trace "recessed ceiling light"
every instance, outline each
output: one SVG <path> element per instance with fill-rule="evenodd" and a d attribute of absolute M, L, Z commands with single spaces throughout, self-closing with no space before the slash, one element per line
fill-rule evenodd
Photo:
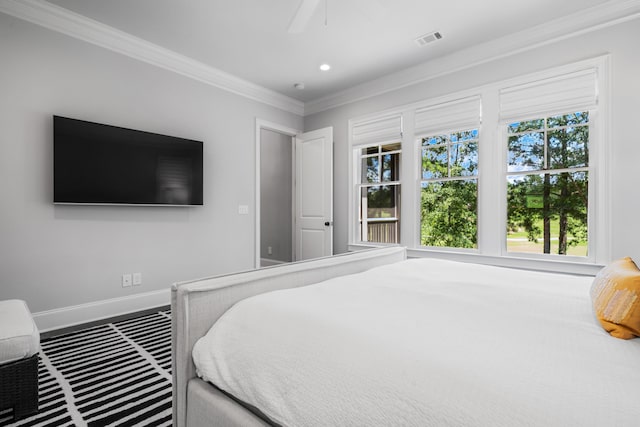
<path fill-rule="evenodd" d="M 320 70 L 325 71 L 327 71 L 331 69 L 331 66 L 328 64 L 325 63 L 319 66 Z"/>

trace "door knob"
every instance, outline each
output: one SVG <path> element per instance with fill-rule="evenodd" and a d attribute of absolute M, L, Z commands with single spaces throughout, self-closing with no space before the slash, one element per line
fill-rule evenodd
<path fill-rule="evenodd" d="M 329 226 L 332 224 L 328 221 L 327 221 L 323 224 L 328 227 Z"/>

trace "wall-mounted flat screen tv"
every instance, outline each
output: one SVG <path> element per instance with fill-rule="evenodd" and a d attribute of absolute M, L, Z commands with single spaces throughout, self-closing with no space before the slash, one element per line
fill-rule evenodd
<path fill-rule="evenodd" d="M 203 204 L 203 142 L 57 116 L 54 116 L 54 204 L 102 204 L 183 206 Z"/>

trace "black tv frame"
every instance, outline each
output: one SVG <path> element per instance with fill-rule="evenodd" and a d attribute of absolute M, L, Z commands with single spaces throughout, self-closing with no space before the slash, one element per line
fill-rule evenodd
<path fill-rule="evenodd" d="M 54 135 L 53 160 L 53 204 L 60 205 L 139 206 L 171 206 L 186 207 L 203 205 L 203 142 L 199 141 L 54 115 L 53 120 Z"/>

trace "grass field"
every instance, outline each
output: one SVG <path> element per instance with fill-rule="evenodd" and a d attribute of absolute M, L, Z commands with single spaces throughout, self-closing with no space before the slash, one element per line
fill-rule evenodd
<path fill-rule="evenodd" d="M 507 237 L 507 249 L 509 252 L 532 253 L 543 253 L 543 244 L 542 231 L 538 237 L 537 235 L 538 242 L 532 242 L 528 240 L 526 231 L 522 230 L 515 232 L 508 232 Z M 558 254 L 558 248 L 559 224 L 557 220 L 551 222 L 551 253 Z M 570 246 L 567 250 L 567 255 L 578 256 L 587 256 L 587 242 L 581 242 L 574 246 Z M 542 220 L 538 226 L 541 231 L 542 229 Z M 567 239 L 571 239 L 570 235 Z"/>

